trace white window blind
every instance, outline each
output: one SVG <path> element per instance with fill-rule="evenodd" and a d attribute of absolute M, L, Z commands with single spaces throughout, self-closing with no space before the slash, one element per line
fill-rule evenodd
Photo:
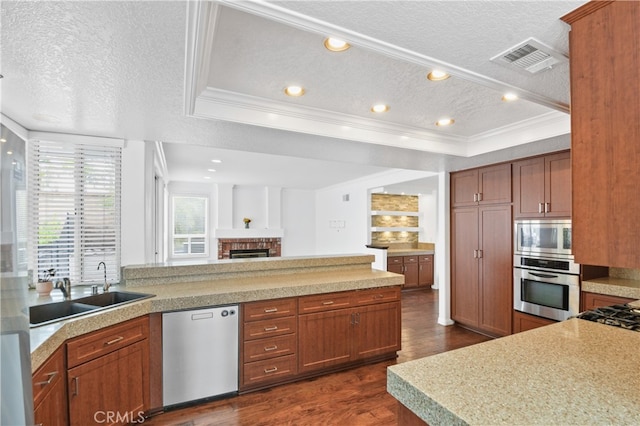
<path fill-rule="evenodd" d="M 104 282 L 104 269 L 98 270 L 98 263 L 105 262 L 108 282 L 113 283 L 120 282 L 120 255 L 121 148 L 117 147 L 43 141 L 30 141 L 29 158 L 29 183 L 30 263 L 37 272 L 37 277 L 42 279 L 44 270 L 55 269 L 57 277 L 69 277 L 73 284 L 100 284 Z"/>

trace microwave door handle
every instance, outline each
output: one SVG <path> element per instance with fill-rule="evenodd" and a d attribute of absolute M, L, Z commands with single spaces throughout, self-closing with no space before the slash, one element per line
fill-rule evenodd
<path fill-rule="evenodd" d="M 558 276 L 556 275 L 544 274 L 529 272 L 531 275 L 542 278 L 558 278 Z"/>

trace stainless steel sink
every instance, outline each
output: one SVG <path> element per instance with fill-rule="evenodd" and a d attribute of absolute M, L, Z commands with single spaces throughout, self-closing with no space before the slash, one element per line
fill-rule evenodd
<path fill-rule="evenodd" d="M 155 295 L 150 294 L 123 292 L 118 291 L 83 297 L 78 299 L 33 306 L 29 307 L 30 317 L 30 327 L 39 326 L 79 316 L 100 310 L 152 297 Z"/>
<path fill-rule="evenodd" d="M 102 307 L 106 307 L 126 303 L 151 297 L 154 295 L 149 294 L 114 291 L 85 297 L 74 300 L 77 302 Z"/>

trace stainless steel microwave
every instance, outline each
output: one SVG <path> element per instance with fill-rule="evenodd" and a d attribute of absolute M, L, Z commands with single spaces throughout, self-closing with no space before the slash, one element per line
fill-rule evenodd
<path fill-rule="evenodd" d="M 572 257 L 571 244 L 571 219 L 564 220 L 518 220 L 514 222 L 514 250 L 515 254 L 526 255 L 541 255 L 566 258 Z"/>

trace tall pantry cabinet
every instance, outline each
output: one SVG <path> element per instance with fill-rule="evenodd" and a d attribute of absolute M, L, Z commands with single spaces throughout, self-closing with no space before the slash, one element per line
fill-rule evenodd
<path fill-rule="evenodd" d="M 511 163 L 484 168 L 451 173 L 451 298 L 452 318 L 459 323 L 494 336 L 502 336 L 512 334 L 512 245 L 511 230 L 512 226 L 511 199 Z"/>
<path fill-rule="evenodd" d="M 576 261 L 582 264 L 612 266 L 626 268 L 640 268 L 640 227 L 638 223 L 640 208 L 640 168 L 638 164 L 640 153 L 640 1 L 591 1 L 560 19 L 571 25 L 570 46 L 572 154 L 573 250 Z"/>

